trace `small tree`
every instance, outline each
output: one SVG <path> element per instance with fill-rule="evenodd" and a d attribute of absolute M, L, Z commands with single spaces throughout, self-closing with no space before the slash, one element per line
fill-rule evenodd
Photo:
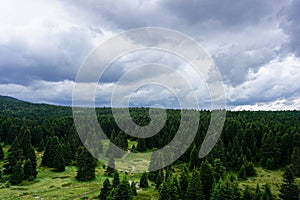
<path fill-rule="evenodd" d="M 298 200 L 299 198 L 299 189 L 295 183 L 295 178 L 293 172 L 291 164 L 290 166 L 286 167 L 286 168 L 283 174 L 283 184 L 281 185 L 279 197 L 284 200 Z"/>
<path fill-rule="evenodd" d="M 24 164 L 24 180 L 28 180 L 30 181 L 34 180 L 35 173 L 30 160 L 31 159 L 27 159 Z"/>
<path fill-rule="evenodd" d="M 131 189 L 128 181 L 126 180 L 128 179 L 123 179 L 125 180 L 122 180 L 120 184 L 113 190 L 112 199 L 115 200 L 132 200 L 132 198 Z"/>
<path fill-rule="evenodd" d="M 132 182 L 130 186 L 131 188 L 131 192 L 132 196 L 137 196 L 136 183 L 134 182 Z"/>
<path fill-rule="evenodd" d="M 76 179 L 80 181 L 86 181 L 93 180 L 95 177 L 95 170 L 97 163 L 94 157 L 83 147 L 81 148 L 80 149 L 77 158 L 77 174 Z"/>
<path fill-rule="evenodd" d="M 22 164 L 21 162 L 17 162 L 17 163 L 14 167 L 12 171 L 12 173 L 9 179 L 9 181 L 12 185 L 16 185 L 21 183 L 23 180 L 24 174 Z"/>
<path fill-rule="evenodd" d="M 119 173 L 116 171 L 114 174 L 113 181 L 113 185 L 112 183 L 113 188 L 116 188 L 120 183 Z"/>
<path fill-rule="evenodd" d="M 4 153 L 2 145 L 0 143 L 0 160 L 3 160 L 4 158 Z"/>
<path fill-rule="evenodd" d="M 109 196 L 111 192 L 112 187 L 111 186 L 109 179 L 105 179 L 104 184 L 103 182 L 103 187 L 101 189 L 99 197 L 100 200 L 108 200 L 109 198 Z"/>
<path fill-rule="evenodd" d="M 193 170 L 192 176 L 189 181 L 187 191 L 187 199 L 190 200 L 195 200 L 195 199 L 199 200 L 203 200 L 206 198 L 204 198 L 202 186 L 201 179 L 199 171 L 195 170 Z"/>
<path fill-rule="evenodd" d="M 140 180 L 140 188 L 146 188 L 150 185 L 148 185 L 148 181 L 147 174 L 144 172 L 141 177 Z"/>
<path fill-rule="evenodd" d="M 262 200 L 275 200 L 275 196 L 272 194 L 270 186 L 267 184 L 264 185 L 264 190 L 262 194 Z"/>

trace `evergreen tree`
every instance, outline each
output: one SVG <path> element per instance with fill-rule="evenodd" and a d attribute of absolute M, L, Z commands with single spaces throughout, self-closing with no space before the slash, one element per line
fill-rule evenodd
<path fill-rule="evenodd" d="M 131 188 L 130 187 L 129 182 L 125 179 L 123 180 L 122 180 L 120 184 L 113 190 L 112 199 L 115 200 L 132 200 Z"/>
<path fill-rule="evenodd" d="M 12 173 L 9 178 L 9 182 L 13 185 L 15 185 L 20 184 L 23 180 L 24 173 L 23 170 L 22 164 L 21 162 L 17 162 L 15 166 L 13 167 L 12 172 Z"/>
<path fill-rule="evenodd" d="M 2 145 L 0 143 L 0 160 L 3 160 L 4 158 L 4 153 Z"/>
<path fill-rule="evenodd" d="M 272 194 L 270 186 L 267 184 L 265 184 L 264 187 L 264 191 L 262 193 L 262 200 L 274 200 L 276 199 L 274 195 Z"/>
<path fill-rule="evenodd" d="M 298 176 L 299 178 L 300 174 L 300 149 L 299 147 L 295 147 L 293 150 L 291 158 L 291 162 L 293 166 L 294 170 L 295 177 L 296 176 Z"/>
<path fill-rule="evenodd" d="M 138 144 L 136 148 L 136 150 L 140 152 L 144 152 L 147 151 L 146 142 L 144 138 L 139 138 L 138 140 Z"/>
<path fill-rule="evenodd" d="M 140 180 L 140 185 L 139 183 L 140 188 L 146 188 L 150 185 L 148 185 L 147 174 L 144 172 L 141 177 Z"/>
<path fill-rule="evenodd" d="M 113 181 L 113 185 L 112 183 L 113 188 L 116 188 L 120 183 L 119 173 L 116 171 L 114 174 Z"/>
<path fill-rule="evenodd" d="M 159 189 L 159 200 L 170 200 L 170 197 L 168 185 L 165 181 L 164 183 L 162 183 Z"/>
<path fill-rule="evenodd" d="M 211 196 L 211 200 L 221 200 L 219 199 L 226 200 L 240 200 L 241 198 L 241 197 L 238 186 L 238 182 L 230 175 L 226 177 L 225 176 L 225 180 L 220 179 L 219 181 L 215 186 L 212 192 Z"/>
<path fill-rule="evenodd" d="M 23 151 L 20 145 L 18 137 L 16 137 L 12 145 L 8 151 L 8 155 L 6 159 L 5 158 L 4 169 L 4 174 L 11 174 L 18 161 L 22 161 L 24 159 L 23 152 Z"/>
<path fill-rule="evenodd" d="M 5 142 L 5 144 L 7 144 L 11 145 L 17 136 L 18 135 L 19 127 L 18 125 L 13 123 L 14 124 L 11 124 L 8 130 L 7 136 Z"/>
<path fill-rule="evenodd" d="M 162 184 L 164 179 L 163 176 L 163 171 L 162 170 L 158 170 L 158 173 L 155 180 L 156 188 L 157 190 L 161 184 Z"/>
<path fill-rule="evenodd" d="M 202 162 L 200 169 L 200 177 L 202 185 L 203 190 L 203 194 L 204 194 L 206 200 L 209 200 L 214 181 L 213 172 L 212 166 L 206 161 L 204 162 Z"/>
<path fill-rule="evenodd" d="M 46 166 L 52 168 L 54 168 L 54 171 L 59 172 L 61 172 L 65 170 L 65 165 L 63 151 L 62 147 L 57 136 L 53 136 L 55 137 L 50 137 L 48 140 L 44 154 L 42 158 L 42 166 Z"/>
<path fill-rule="evenodd" d="M 30 181 L 34 180 L 34 179 L 36 175 L 36 173 L 33 168 L 30 159 L 27 159 L 24 164 L 24 180 L 28 180 Z"/>
<path fill-rule="evenodd" d="M 97 163 L 95 159 L 86 149 L 87 148 L 82 147 L 79 151 L 77 158 L 77 174 L 76 179 L 82 181 L 86 181 L 93 180 L 95 177 L 95 170 Z"/>
<path fill-rule="evenodd" d="M 193 170 L 192 175 L 189 181 L 187 191 L 187 197 L 186 195 L 187 200 L 196 200 L 194 199 L 200 200 L 204 200 L 205 198 L 203 194 L 203 190 L 202 186 L 201 179 L 199 171 L 195 170 Z"/>
<path fill-rule="evenodd" d="M 198 158 L 198 154 L 199 152 L 195 145 L 194 145 L 191 152 L 190 156 L 189 165 L 189 169 L 191 170 L 199 166 L 200 164 L 200 159 Z"/>
<path fill-rule="evenodd" d="M 29 159 L 30 161 L 27 165 L 30 163 L 31 166 L 25 166 L 29 168 L 30 168 L 31 171 L 29 177 L 30 175 L 30 179 L 32 179 L 36 178 L 37 174 L 37 170 L 36 168 L 37 166 L 36 155 L 32 145 L 31 144 L 31 135 L 30 131 L 27 127 L 23 125 L 20 130 L 20 132 L 21 142 L 20 142 L 23 152 L 24 159 Z"/>
<path fill-rule="evenodd" d="M 130 186 L 131 188 L 131 192 L 132 196 L 137 196 L 136 183 L 134 182 L 132 182 Z"/>
<path fill-rule="evenodd" d="M 259 184 L 257 184 L 256 186 L 255 195 L 254 193 L 254 198 L 252 199 L 257 200 L 261 200 L 262 196 L 262 193 L 260 189 Z"/>
<path fill-rule="evenodd" d="M 297 185 L 295 183 L 295 178 L 293 172 L 292 166 L 291 165 L 287 167 L 286 168 L 283 175 L 283 184 L 281 185 L 279 197 L 284 200 L 298 200 L 299 198 L 299 189 Z"/>
<path fill-rule="evenodd" d="M 106 175 L 111 176 L 115 173 L 115 162 L 113 158 L 110 158 L 108 164 L 107 168 L 105 172 Z"/>
<path fill-rule="evenodd" d="M 105 179 L 104 184 L 103 182 L 103 187 L 101 189 L 99 197 L 100 200 L 108 200 L 109 198 L 109 196 L 111 192 L 112 187 L 111 186 L 109 179 Z"/>
<path fill-rule="evenodd" d="M 247 185 L 243 193 L 242 200 L 253 200 L 254 198 L 254 194 L 251 192 L 249 187 Z"/>
<path fill-rule="evenodd" d="M 57 172 L 61 172 L 65 171 L 65 164 L 63 152 L 62 146 L 59 143 L 56 150 L 55 148 L 54 154 L 55 152 L 54 157 L 54 159 L 52 164 L 52 168 L 54 168 L 54 171 Z"/>
<path fill-rule="evenodd" d="M 223 166 L 222 161 L 218 158 L 216 159 L 215 159 L 213 164 L 214 166 L 214 170 L 213 168 L 215 181 L 216 183 L 218 182 L 220 178 L 224 178 L 226 172 L 226 168 Z"/>
<path fill-rule="evenodd" d="M 187 169 L 184 169 L 180 176 L 179 182 L 180 188 L 180 195 L 181 199 L 185 199 L 186 194 L 188 186 L 189 179 Z"/>

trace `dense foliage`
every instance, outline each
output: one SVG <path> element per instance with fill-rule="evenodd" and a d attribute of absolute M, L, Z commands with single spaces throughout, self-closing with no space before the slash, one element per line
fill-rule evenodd
<path fill-rule="evenodd" d="M 263 111 L 255 112 L 251 111 L 227 112 L 226 121 L 220 139 L 210 154 L 205 159 L 199 159 L 198 154 L 210 122 L 210 111 L 199 111 L 200 119 L 200 127 L 185 127 L 189 129 L 197 129 L 197 134 L 193 143 L 183 155 L 172 166 L 142 175 L 139 184 L 139 188 L 148 188 L 151 180 L 159 193 L 159 199 L 249 199 L 253 198 L 260 199 L 270 199 L 275 198 L 270 187 L 265 185 L 262 191 L 258 186 L 255 193 L 248 188 L 242 191 L 237 187 L 238 180 L 243 180 L 256 175 L 255 166 L 261 166 L 270 170 L 283 168 L 291 165 L 285 173 L 281 193 L 281 198 L 291 194 L 290 190 L 298 191 L 297 186 L 291 186 L 292 177 L 300 175 L 300 111 Z M 90 155 L 104 154 L 110 162 L 106 169 L 106 175 L 114 178 L 113 182 L 106 178 L 99 199 L 119 199 L 119 195 L 124 199 L 131 199 L 136 193 L 136 183 L 131 183 L 127 180 L 117 180 L 117 173 L 113 168 L 115 158 L 122 158 L 123 153 L 114 149 L 114 144 L 126 151 L 143 152 L 162 148 L 173 139 L 180 125 L 181 114 L 180 110 L 167 110 L 167 120 L 162 130 L 156 135 L 146 138 L 138 138 L 125 134 L 116 123 L 110 108 L 97 108 L 96 112 L 100 125 L 110 141 L 107 150 L 103 148 L 102 142 L 103 138 L 99 139 L 89 123 L 81 125 L 90 137 L 79 139 L 73 120 L 71 107 L 67 107 L 41 104 L 34 104 L 17 100 L 9 97 L 0 97 L 0 160 L 4 159 L 3 173 L 10 176 L 8 181 L 12 184 L 18 184 L 25 180 L 32 181 L 37 175 L 36 152 L 43 153 L 42 166 L 52 168 L 56 172 L 61 172 L 65 170 L 65 166 L 76 165 L 78 169 L 76 179 L 84 181 L 95 179 L 96 160 Z M 134 122 L 142 127 L 150 123 L 149 108 L 130 108 L 130 113 Z M 149 168 L 150 170 L 171 157 L 172 153 L 167 157 L 154 153 Z M 8 155 L 4 157 L 2 145 L 9 145 Z M 122 124 L 126 126 L 129 119 L 119 115 Z M 88 152 L 82 145 L 87 144 L 93 147 L 92 152 Z M 129 146 L 129 142 L 133 142 L 137 145 Z"/>

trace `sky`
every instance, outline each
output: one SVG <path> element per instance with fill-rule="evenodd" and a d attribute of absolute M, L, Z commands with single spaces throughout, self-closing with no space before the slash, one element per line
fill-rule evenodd
<path fill-rule="evenodd" d="M 226 99 L 226 108 L 233 110 L 300 110 L 300 0 L 275 0 L 271 1 L 249 0 L 238 1 L 230 0 L 150 0 L 146 1 L 138 0 L 125 1 L 95 0 L 46 0 L 42 1 L 34 0 L 0 0 L 0 95 L 5 95 L 32 102 L 47 103 L 62 105 L 71 105 L 74 86 L 76 85 L 76 77 L 80 67 L 95 48 L 117 35 L 131 29 L 147 27 L 158 27 L 170 29 L 183 33 L 198 42 L 213 60 L 222 78 Z M 183 78 L 188 80 L 192 86 L 192 93 L 197 96 L 201 108 L 210 108 L 209 97 L 209 91 L 204 80 L 195 77 L 191 66 L 176 56 L 166 52 L 151 50 L 144 50 L 120 56 L 108 69 L 98 84 L 96 95 L 96 106 L 110 106 L 112 93 L 116 87 L 120 87 L 121 91 L 116 97 L 121 103 L 122 99 L 131 106 L 152 106 L 178 108 L 183 101 L 184 107 L 193 107 L 189 102 L 190 96 L 182 85 L 184 81 L 176 81 Z M 132 87 L 137 86 L 136 82 L 142 78 L 146 80 L 157 77 L 158 81 L 170 81 L 183 99 L 177 99 L 172 89 L 168 88 L 163 84 L 154 84 L 142 85 L 132 91 Z M 126 80 L 120 84 L 120 79 L 128 72 L 137 73 Z M 134 70 L 136 66 L 140 66 L 151 63 L 151 67 Z M 174 69 L 174 74 L 167 71 L 166 65 Z"/>

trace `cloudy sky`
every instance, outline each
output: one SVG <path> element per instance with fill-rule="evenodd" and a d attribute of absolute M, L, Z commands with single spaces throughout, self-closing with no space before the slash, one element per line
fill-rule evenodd
<path fill-rule="evenodd" d="M 214 61 L 222 77 L 228 109 L 271 110 L 300 109 L 300 2 L 296 0 L 276 0 L 270 1 L 248 0 L 241 1 L 223 0 L 212 1 L 208 0 L 150 0 L 146 1 L 138 0 L 125 1 L 95 0 L 47 0 L 43 1 L 33 0 L 24 1 L 20 0 L 1 0 L 0 17 L 0 95 L 6 95 L 33 102 L 40 102 L 64 105 L 72 105 L 72 95 L 78 70 L 91 51 L 109 39 L 125 31 L 136 28 L 149 27 L 159 27 L 171 29 L 182 33 L 199 42 Z M 180 102 L 170 88 L 157 84 L 141 86 L 132 91 L 133 83 L 141 78 L 141 74 L 147 74 L 146 80 L 155 77 L 161 80 L 169 80 L 177 83 L 172 85 L 185 97 L 184 105 L 188 104 L 189 95 L 185 93 L 175 75 L 166 71 L 165 65 L 173 67 L 178 75 L 190 81 L 194 92 L 201 104 L 206 107 L 208 92 L 204 82 L 195 78 L 192 68 L 177 57 L 166 52 L 150 50 L 145 50 L 123 56 L 113 63 L 99 82 L 96 94 L 97 106 L 110 106 L 111 94 L 115 87 L 125 88 L 116 98 L 128 100 L 129 94 L 129 104 L 136 106 L 154 106 L 177 107 Z M 120 84 L 120 79 L 129 71 L 137 75 L 131 75 L 131 81 Z M 141 66 L 149 63 L 159 63 L 155 66 L 133 70 L 137 66 Z M 124 93 L 130 90 L 131 94 Z M 129 90 L 126 86 L 132 86 Z"/>

